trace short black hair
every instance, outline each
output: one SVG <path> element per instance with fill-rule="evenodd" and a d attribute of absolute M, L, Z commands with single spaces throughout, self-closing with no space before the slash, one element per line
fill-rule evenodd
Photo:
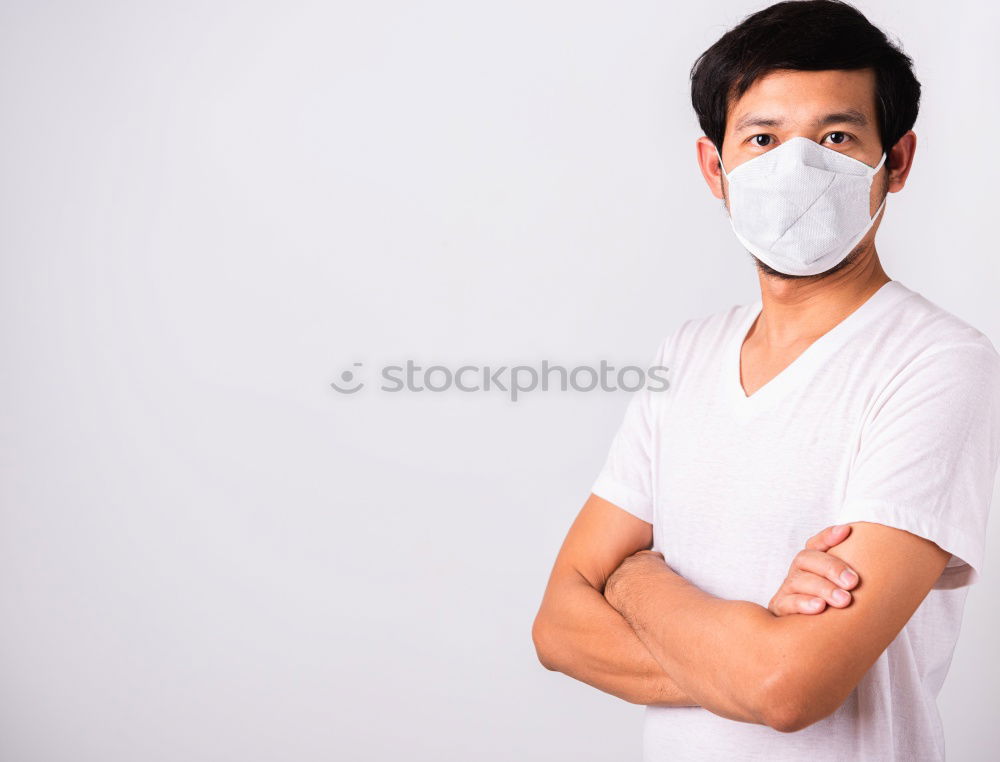
<path fill-rule="evenodd" d="M 692 103 L 702 129 L 721 152 L 729 105 L 740 98 L 758 79 L 774 70 L 787 69 L 809 71 L 875 69 L 877 120 L 884 151 L 888 152 L 903 135 L 912 128 L 918 113 L 921 87 L 912 70 L 912 62 L 898 44 L 894 44 L 855 7 L 841 0 L 786 0 L 749 15 L 698 57 L 690 71 Z"/>

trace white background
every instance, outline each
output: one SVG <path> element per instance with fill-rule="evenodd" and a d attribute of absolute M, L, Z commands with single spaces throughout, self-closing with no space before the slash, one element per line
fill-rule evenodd
<path fill-rule="evenodd" d="M 697 169 L 688 72 L 697 55 L 760 4 L 635 2 L 8 2 L 0 6 L 0 275 L 2 442 L 0 502 L 0 758 L 17 762 L 160 760 L 638 760 L 642 709 L 538 665 L 529 632 L 556 551 L 599 469 L 629 397 L 624 393 L 540 393 L 512 403 L 501 394 L 335 394 L 327 384 L 358 361 L 371 376 L 383 362 L 647 364 L 662 337 L 684 320 L 757 298 L 756 274 Z M 913 57 L 924 89 L 915 164 L 905 191 L 890 196 L 877 242 L 887 273 L 1000 341 L 996 226 L 998 9 L 994 3 L 902 1 L 858 5 Z M 1000 656 L 995 648 L 1000 588 L 1000 531 L 993 520 L 983 582 L 970 592 L 961 638 L 941 700 L 951 760 L 986 760 L 1000 741 Z"/>

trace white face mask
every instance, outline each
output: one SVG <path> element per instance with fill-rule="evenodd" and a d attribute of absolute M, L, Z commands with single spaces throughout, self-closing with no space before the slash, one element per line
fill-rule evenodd
<path fill-rule="evenodd" d="M 873 178 L 887 158 L 885 152 L 875 167 L 801 136 L 796 136 L 726 173 L 719 154 L 720 165 L 728 181 L 729 215 L 735 235 L 751 253 L 774 270 L 790 275 L 815 275 L 830 269 L 843 260 L 870 229 L 886 204 L 884 198 L 874 216 L 870 216 L 870 190 Z"/>

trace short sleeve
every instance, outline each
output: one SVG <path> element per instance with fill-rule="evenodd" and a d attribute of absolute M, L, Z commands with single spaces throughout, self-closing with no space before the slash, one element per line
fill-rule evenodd
<path fill-rule="evenodd" d="M 837 523 L 868 521 L 898 528 L 930 540 L 953 555 L 934 588 L 958 588 L 979 581 L 985 549 L 987 524 L 1000 450 L 1000 357 L 986 339 L 938 350 L 911 363 L 893 379 L 874 404 L 862 428 L 859 447 L 851 467 Z"/>
<path fill-rule="evenodd" d="M 653 523 L 654 503 L 652 483 L 653 461 L 655 445 L 655 418 L 659 400 L 667 385 L 665 381 L 648 378 L 643 387 L 633 393 L 626 409 L 624 418 L 612 441 L 605 463 L 591 489 L 592 493 L 610 502 L 649 523 Z M 660 346 L 650 367 L 663 367 L 666 339 Z"/>

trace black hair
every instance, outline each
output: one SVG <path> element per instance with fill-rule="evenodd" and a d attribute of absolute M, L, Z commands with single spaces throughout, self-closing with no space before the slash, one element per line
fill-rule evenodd
<path fill-rule="evenodd" d="M 690 72 L 692 103 L 703 132 L 721 152 L 729 106 L 743 95 L 755 81 L 773 70 L 787 69 L 808 71 L 874 69 L 878 125 L 884 151 L 888 152 L 903 135 L 912 128 L 918 113 L 921 87 L 912 70 L 912 62 L 898 44 L 894 44 L 855 7 L 841 0 L 786 0 L 749 15 L 698 57 Z"/>

